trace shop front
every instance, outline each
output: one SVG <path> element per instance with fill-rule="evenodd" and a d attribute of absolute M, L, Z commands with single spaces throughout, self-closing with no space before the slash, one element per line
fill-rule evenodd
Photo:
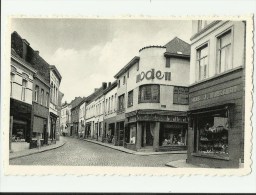
<path fill-rule="evenodd" d="M 127 120 L 125 134 L 125 142 L 124 146 L 129 149 L 139 151 L 143 150 L 154 151 L 169 151 L 186 150 L 187 142 L 187 119 L 186 112 L 166 111 L 152 110 L 148 111 L 144 110 L 140 110 L 125 114 L 127 115 Z"/>
<path fill-rule="evenodd" d="M 242 161 L 243 164 L 244 144 L 243 122 L 244 114 L 244 100 L 243 73 L 243 69 L 240 68 L 223 75 L 216 77 L 204 82 L 191 86 L 190 91 L 189 120 L 188 143 L 188 163 L 189 163 L 205 167 L 224 168 L 237 168 Z"/>
<path fill-rule="evenodd" d="M 52 143 L 56 143 L 56 124 L 58 116 L 51 112 L 50 113 L 50 131 L 48 137 L 47 144 Z"/>
<path fill-rule="evenodd" d="M 112 118 L 108 118 L 104 119 L 104 128 L 105 142 L 107 143 L 114 144 L 115 129 L 116 125 L 116 117 L 110 117 Z"/>
<path fill-rule="evenodd" d="M 11 98 L 10 101 L 10 128 L 11 126 L 10 133 L 10 150 L 16 152 L 14 151 L 19 151 L 27 149 L 29 149 L 29 145 L 31 138 L 31 119 L 32 105 L 19 101 L 16 100 Z"/>

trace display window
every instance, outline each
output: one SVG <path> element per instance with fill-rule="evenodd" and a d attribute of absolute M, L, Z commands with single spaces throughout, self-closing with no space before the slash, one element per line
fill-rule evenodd
<path fill-rule="evenodd" d="M 129 134 L 129 143 L 131 144 L 135 144 L 136 140 L 136 124 L 131 124 L 133 125 L 130 125 L 129 132 L 130 136 Z"/>
<path fill-rule="evenodd" d="M 217 111 L 213 111 L 209 113 L 199 114 L 201 115 L 196 115 L 194 123 L 196 131 L 195 132 L 195 150 L 197 153 L 210 154 L 227 156 L 229 153 L 228 143 L 229 129 L 229 120 L 228 114 L 229 116 L 228 110 L 221 110 Z"/>
<path fill-rule="evenodd" d="M 180 124 L 173 124 L 168 123 L 164 124 L 161 124 L 160 129 L 160 134 L 159 138 L 160 138 L 159 142 L 160 146 L 169 146 L 173 145 L 180 146 L 185 146 L 186 144 L 186 135 L 187 129 L 184 125 Z"/>
<path fill-rule="evenodd" d="M 17 121 L 19 122 L 13 123 L 12 138 L 12 142 L 24 142 L 26 138 L 27 128 L 27 123 L 22 121 Z"/>

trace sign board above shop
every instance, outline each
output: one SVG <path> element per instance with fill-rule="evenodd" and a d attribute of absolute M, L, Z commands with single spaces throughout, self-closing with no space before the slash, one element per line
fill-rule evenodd
<path fill-rule="evenodd" d="M 171 72 L 161 72 L 160 70 L 156 71 L 154 70 L 156 69 L 152 69 L 146 72 L 142 71 L 141 73 L 137 75 L 136 79 L 136 83 L 137 83 L 144 80 L 144 79 L 148 80 L 152 80 L 156 79 L 160 80 L 165 79 L 166 81 L 170 81 L 171 79 Z"/>
<path fill-rule="evenodd" d="M 229 87 L 221 90 L 217 90 L 217 91 L 204 94 L 199 96 L 193 97 L 191 98 L 191 102 L 194 103 L 201 101 L 207 100 L 215 98 L 222 96 L 223 96 L 235 93 L 238 91 L 238 86 L 231 86 L 233 87 Z"/>

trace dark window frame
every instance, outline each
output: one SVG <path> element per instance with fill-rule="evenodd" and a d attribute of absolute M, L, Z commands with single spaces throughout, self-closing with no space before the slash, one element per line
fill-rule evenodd
<path fill-rule="evenodd" d="M 158 84 L 146 84 L 148 85 L 143 85 L 139 86 L 138 101 L 138 103 L 160 103 L 160 85 Z M 157 96 L 154 96 L 154 94 L 156 91 L 154 91 L 154 87 L 156 87 L 155 89 L 157 90 Z M 153 98 L 156 97 L 156 99 Z M 144 95 L 144 99 L 143 97 Z"/>
<path fill-rule="evenodd" d="M 188 105 L 189 103 L 189 88 L 187 87 L 178 86 L 174 86 L 173 91 L 173 104 L 182 105 Z M 187 101 L 188 102 L 183 102 L 181 101 L 182 99 L 183 98 L 179 96 L 183 96 L 181 95 L 186 96 L 188 97 L 186 97 Z M 176 96 L 178 97 L 175 97 Z"/>
<path fill-rule="evenodd" d="M 127 103 L 127 106 L 130 107 L 134 106 L 133 105 L 133 90 L 132 90 L 128 92 L 128 96 L 127 101 L 128 99 Z"/>

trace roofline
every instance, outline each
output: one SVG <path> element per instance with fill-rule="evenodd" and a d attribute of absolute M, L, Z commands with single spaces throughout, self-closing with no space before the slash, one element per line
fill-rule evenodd
<path fill-rule="evenodd" d="M 164 49 L 167 47 L 165 46 L 156 45 L 152 45 L 150 46 L 146 46 L 140 49 L 139 52 L 140 52 L 145 49 L 152 48 L 160 48 Z"/>
<path fill-rule="evenodd" d="M 193 40 L 205 32 L 209 29 L 211 28 L 220 22 L 221 22 L 221 20 L 217 20 L 212 22 L 200 31 L 194 34 L 190 39 L 192 41 Z"/>
<path fill-rule="evenodd" d="M 118 79 L 116 78 L 120 78 L 118 77 L 125 72 L 133 65 L 138 61 L 140 60 L 140 57 L 136 56 L 125 65 L 114 77 L 114 78 Z"/>
<path fill-rule="evenodd" d="M 38 72 L 33 68 L 27 65 L 27 62 L 24 62 L 20 59 L 12 54 L 11 53 L 11 58 L 22 65 L 29 70 L 35 74 Z"/>
<path fill-rule="evenodd" d="M 112 83 L 111 83 L 110 87 L 107 88 L 103 93 L 104 95 L 108 93 L 110 91 L 116 87 L 117 87 L 117 81 L 116 80 Z"/>
<path fill-rule="evenodd" d="M 61 82 L 62 78 L 62 77 L 55 65 L 50 65 L 50 69 L 54 71 L 57 75 L 59 78 Z"/>
<path fill-rule="evenodd" d="M 43 83 L 48 87 L 50 88 L 50 84 L 46 82 L 44 78 L 42 77 L 40 76 L 42 75 L 36 74 L 35 73 L 35 77 Z"/>
<path fill-rule="evenodd" d="M 190 59 L 190 55 L 183 54 L 179 54 L 175 53 L 165 52 L 164 55 L 166 57 L 173 57 L 186 59 Z"/>

